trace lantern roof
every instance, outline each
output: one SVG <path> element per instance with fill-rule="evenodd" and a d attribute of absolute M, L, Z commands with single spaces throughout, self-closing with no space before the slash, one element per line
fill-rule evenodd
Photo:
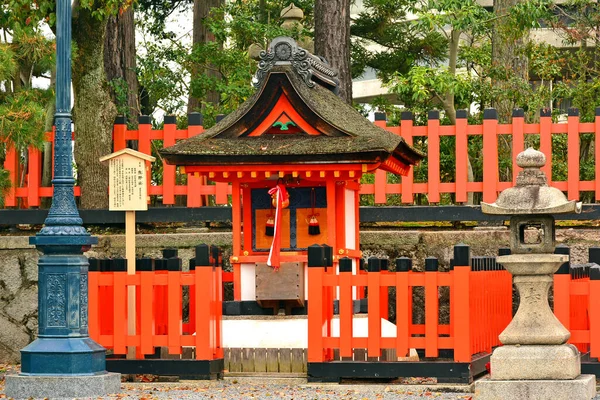
<path fill-rule="evenodd" d="M 481 203 L 481 211 L 486 214 L 509 215 L 529 215 L 552 214 L 576 212 L 581 213 L 581 202 L 568 201 L 563 192 L 554 187 L 548 186 L 546 174 L 540 169 L 546 164 L 546 158 L 543 153 L 532 148 L 528 148 L 516 156 L 516 165 L 524 169 L 519 172 L 516 181 L 516 186 L 502 191 L 494 204 Z"/>
<path fill-rule="evenodd" d="M 378 164 L 383 168 L 395 173 L 406 173 L 411 165 L 418 163 L 425 155 L 406 143 L 401 137 L 376 126 L 336 95 L 338 82 L 337 73 L 322 59 L 299 47 L 295 41 L 288 37 L 278 37 L 272 41 L 268 51 L 263 51 L 255 80 L 256 92 L 237 109 L 211 128 L 201 134 L 179 142 L 173 146 L 160 150 L 169 164 L 202 166 L 213 165 L 324 163 L 347 163 Z"/>

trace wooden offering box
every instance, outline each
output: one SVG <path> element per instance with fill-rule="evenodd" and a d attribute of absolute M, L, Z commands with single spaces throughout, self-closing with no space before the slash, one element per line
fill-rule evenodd
<path fill-rule="evenodd" d="M 303 263 L 297 262 L 282 262 L 280 269 L 276 271 L 265 263 L 257 263 L 255 275 L 256 283 L 256 301 L 261 305 L 266 301 L 275 301 L 288 300 L 293 302 L 297 302 L 297 306 L 304 306 L 304 267 Z"/>

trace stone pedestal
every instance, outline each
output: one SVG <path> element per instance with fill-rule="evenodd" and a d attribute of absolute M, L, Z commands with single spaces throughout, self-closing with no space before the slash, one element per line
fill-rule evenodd
<path fill-rule="evenodd" d="M 569 332 L 553 314 L 548 301 L 548 291 L 553 279 L 552 275 L 562 263 L 568 261 L 568 256 L 553 254 L 517 254 L 498 257 L 497 261 L 514 275 L 513 281 L 520 295 L 519 307 L 512 321 L 499 337 L 504 346 L 496 348 L 491 357 L 491 377 L 475 383 L 475 399 L 483 400 L 591 400 L 596 394 L 595 375 L 581 375 L 580 353 L 576 347 L 566 343 L 570 336 Z"/>
<path fill-rule="evenodd" d="M 483 400 L 589 400 L 595 397 L 596 391 L 596 380 L 594 375 L 581 375 L 575 379 L 567 380 L 492 380 L 485 378 L 477 382 L 475 386 L 475 398 Z"/>
<path fill-rule="evenodd" d="M 522 380 L 567 379 L 576 379 L 581 373 L 580 353 L 576 347 L 569 344 L 563 345 L 530 345 L 516 346 L 508 345 L 496 348 L 491 357 L 492 380 L 509 380 L 513 379 Z"/>
<path fill-rule="evenodd" d="M 42 376 L 10 375 L 6 376 L 6 384 L 5 389 L 6 393 L 10 393 L 11 398 L 18 399 L 43 398 L 59 399 L 64 398 L 72 399 L 73 398 L 105 396 L 111 394 L 119 393 L 121 384 L 121 375 L 117 373 L 101 373 L 103 374 L 85 376 L 85 375 Z"/>

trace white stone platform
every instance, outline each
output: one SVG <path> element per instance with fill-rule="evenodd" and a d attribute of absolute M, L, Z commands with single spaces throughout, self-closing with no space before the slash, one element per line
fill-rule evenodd
<path fill-rule="evenodd" d="M 230 316 L 224 316 L 222 322 L 223 348 L 308 348 L 308 323 L 307 316 Z M 353 319 L 353 337 L 368 337 L 368 320 L 366 315 L 355 315 Z M 396 337 L 396 325 L 382 318 L 381 325 L 382 337 Z M 332 321 L 332 336 L 339 336 L 339 319 L 336 315 Z"/>

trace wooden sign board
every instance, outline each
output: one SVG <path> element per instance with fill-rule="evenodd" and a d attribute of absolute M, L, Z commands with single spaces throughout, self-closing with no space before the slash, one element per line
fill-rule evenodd
<path fill-rule="evenodd" d="M 100 159 L 100 161 L 109 161 L 109 211 L 143 211 L 147 210 L 147 174 L 146 161 L 154 161 L 155 158 L 131 149 L 124 149 L 106 156 Z"/>

